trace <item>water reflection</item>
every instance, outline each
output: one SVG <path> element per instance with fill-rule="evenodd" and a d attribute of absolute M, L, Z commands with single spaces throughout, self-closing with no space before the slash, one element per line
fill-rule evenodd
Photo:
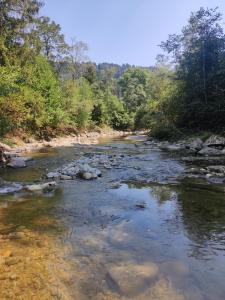
<path fill-rule="evenodd" d="M 225 289 L 224 285 L 225 271 L 225 213 L 224 190 L 216 186 L 187 181 L 169 181 L 170 175 L 182 172 L 183 166 L 178 162 L 150 149 L 138 148 L 129 140 L 125 144 L 120 140 L 113 144 L 108 144 L 85 147 L 49 149 L 34 154 L 35 159 L 27 169 L 17 171 L 11 170 L 3 170 L 3 177 L 17 181 L 39 179 L 47 169 L 51 170 L 64 163 L 80 156 L 89 156 L 94 153 L 126 153 L 121 169 L 103 170 L 103 177 L 95 181 L 86 182 L 78 180 L 62 183 L 54 195 L 40 195 L 0 196 L 0 246 L 0 280 L 2 274 L 9 276 L 1 282 L 0 296 L 3 300 L 7 293 L 12 299 L 47 299 L 78 299 L 111 300 L 115 299 L 156 300 L 225 300 Z M 4 258 L 4 262 L 18 257 L 19 262 L 11 266 L 1 265 L 1 256 L 10 254 L 4 250 L 13 252 L 12 257 Z M 115 188 L 111 188 L 112 183 L 125 180 Z M 143 184 L 148 181 L 159 181 L 165 183 Z M 16 283 L 13 289 L 10 275 Z M 136 205 L 144 202 L 142 209 Z M 12 232 L 19 238 L 13 238 Z M 144 180 L 137 181 L 139 177 Z"/>

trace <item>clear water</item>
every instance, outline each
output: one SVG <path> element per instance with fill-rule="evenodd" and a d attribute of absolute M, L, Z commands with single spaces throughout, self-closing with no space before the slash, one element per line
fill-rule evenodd
<path fill-rule="evenodd" d="M 22 258 L 18 264 L 2 268 L 2 272 L 20 273 L 16 280 L 0 279 L 0 298 L 19 299 L 136 299 L 151 300 L 156 299 L 225 300 L 225 198 L 223 185 L 212 185 L 202 182 L 186 180 L 178 180 L 178 176 L 183 172 L 184 166 L 177 158 L 172 158 L 150 146 L 137 146 L 131 141 L 104 141 L 96 146 L 80 146 L 68 148 L 46 149 L 32 154 L 35 158 L 25 170 L 3 170 L 1 176 L 8 180 L 17 181 L 37 181 L 47 170 L 51 170 L 72 159 L 93 153 L 125 154 L 120 167 L 110 170 L 103 170 L 103 176 L 96 181 L 84 181 L 78 180 L 61 183 L 54 194 L 44 195 L 13 195 L 0 197 L 0 234 L 22 231 L 29 232 L 29 237 L 17 240 L 10 239 L 2 245 L 1 251 L 9 249 L 13 252 L 13 256 Z M 143 209 L 137 205 L 141 203 L 146 204 Z M 10 286 L 10 293 L 5 290 Z M 31 260 L 23 260 L 24 256 Z M 36 273 L 42 274 L 39 278 Z"/>

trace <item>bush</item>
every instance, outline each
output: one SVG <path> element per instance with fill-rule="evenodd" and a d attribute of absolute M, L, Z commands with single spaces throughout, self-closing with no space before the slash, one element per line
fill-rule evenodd
<path fill-rule="evenodd" d="M 155 126 L 151 129 L 149 134 L 150 136 L 159 140 L 176 140 L 182 137 L 182 132 L 175 127 L 168 124 L 169 125 L 163 124 L 157 124 L 157 126 Z"/>

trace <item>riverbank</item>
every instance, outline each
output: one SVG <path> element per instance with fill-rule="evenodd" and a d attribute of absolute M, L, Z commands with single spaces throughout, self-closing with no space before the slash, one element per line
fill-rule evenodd
<path fill-rule="evenodd" d="M 29 139 L 25 142 L 20 139 L 16 137 L 12 139 L 12 142 L 15 143 L 13 147 L 10 148 L 17 153 L 22 152 L 28 152 L 39 149 L 45 147 L 52 147 L 71 146 L 75 144 L 82 144 L 86 145 L 97 144 L 100 138 L 105 138 L 109 137 L 110 138 L 122 136 L 125 136 L 131 133 L 128 132 L 111 130 L 109 129 L 106 130 L 102 129 L 100 130 L 90 131 L 86 131 L 76 134 L 61 136 L 52 139 L 48 141 L 44 140 Z M 8 151 L 10 146 L 6 146 L 6 150 Z"/>

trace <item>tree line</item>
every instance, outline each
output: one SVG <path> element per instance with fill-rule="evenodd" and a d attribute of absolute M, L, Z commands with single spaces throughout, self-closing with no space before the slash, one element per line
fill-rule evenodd
<path fill-rule="evenodd" d="M 62 132 L 68 132 L 105 126 L 109 126 L 115 129 L 149 129 L 152 135 L 160 137 L 169 137 L 178 135 L 187 130 L 207 130 L 222 131 L 225 114 L 225 37 L 221 23 L 223 17 L 217 9 L 207 9 L 201 8 L 196 13 L 192 13 L 187 25 L 183 28 L 180 35 L 170 35 L 167 41 L 161 43 L 161 49 L 165 52 L 158 56 L 155 66 L 147 68 L 131 66 L 127 64 L 121 66 L 114 64 L 105 63 L 97 65 L 91 62 L 87 56 L 88 46 L 85 42 L 72 39 L 70 45 L 66 42 L 60 26 L 48 17 L 39 15 L 43 2 L 35 0 L 0 0 L 0 137 L 10 133 L 29 133 L 44 137 Z"/>

